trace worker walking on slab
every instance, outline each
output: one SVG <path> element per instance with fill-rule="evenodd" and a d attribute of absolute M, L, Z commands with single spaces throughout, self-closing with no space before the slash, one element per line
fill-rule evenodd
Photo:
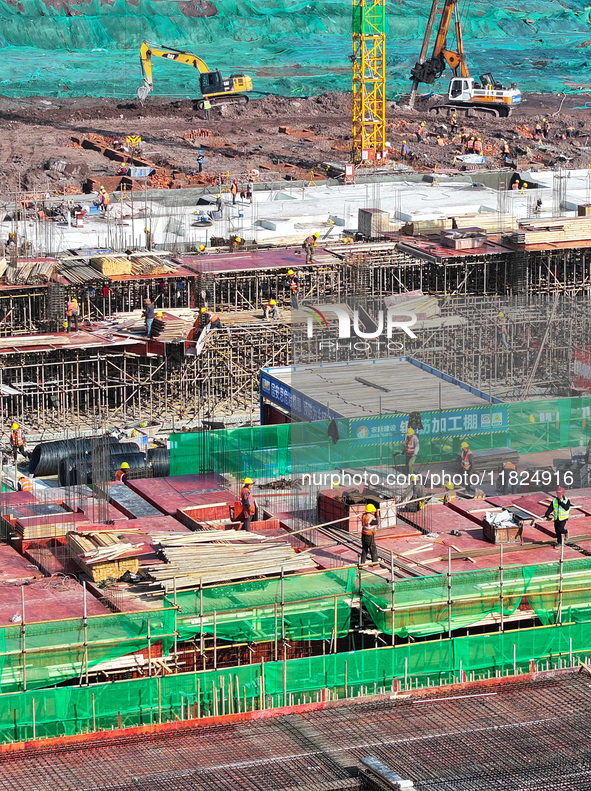
<path fill-rule="evenodd" d="M 16 464 L 19 452 L 24 458 L 29 459 L 29 454 L 24 449 L 24 439 L 19 424 L 15 422 L 12 425 L 12 429 L 10 441 L 14 463 Z"/>
<path fill-rule="evenodd" d="M 78 333 L 79 327 L 79 308 L 77 298 L 73 298 L 67 302 L 67 308 L 66 312 L 67 316 L 67 332 L 70 333 L 72 321 L 74 324 L 74 331 Z"/>
<path fill-rule="evenodd" d="M 236 203 L 236 199 L 238 191 L 238 186 L 237 181 L 238 180 L 234 179 L 231 186 L 230 190 L 232 197 L 232 204 L 235 205 Z"/>
<path fill-rule="evenodd" d="M 250 530 L 250 523 L 256 511 L 256 507 L 253 497 L 252 499 L 251 488 L 254 482 L 250 477 L 245 478 L 240 497 L 240 501 L 242 508 L 242 512 L 243 530 L 248 531 Z"/>
<path fill-rule="evenodd" d="M 130 469 L 130 465 L 126 462 L 122 462 L 120 469 L 117 472 L 115 478 L 116 481 L 122 483 L 126 483 L 128 477 L 128 473 Z"/>
<path fill-rule="evenodd" d="M 553 518 L 557 544 L 555 546 L 560 547 L 565 542 L 568 537 L 568 531 L 566 527 L 569 518 L 571 503 L 563 487 L 559 487 L 556 492 L 556 496 L 552 500 L 545 514 L 546 519 Z"/>
<path fill-rule="evenodd" d="M 376 544 L 375 535 L 379 522 L 375 505 L 371 504 L 367 504 L 365 513 L 361 516 L 362 532 L 361 536 L 362 542 L 362 548 L 360 560 L 362 566 L 366 561 L 368 553 L 373 563 L 378 563 L 378 553 Z"/>
<path fill-rule="evenodd" d="M 200 314 L 204 321 L 204 326 L 208 326 L 212 329 L 221 329 L 222 325 L 220 317 L 216 313 L 212 311 L 208 311 L 208 309 L 203 306 L 200 310 Z"/>
<path fill-rule="evenodd" d="M 306 250 L 306 263 L 308 264 L 313 262 L 314 254 L 314 249 L 316 246 L 319 235 L 317 232 L 307 237 L 302 244 L 302 248 Z"/>
<path fill-rule="evenodd" d="M 222 202 L 221 194 L 217 194 L 216 197 L 216 210 L 220 215 L 220 220 L 223 216 L 223 200 Z"/>
<path fill-rule="evenodd" d="M 144 310 L 142 314 L 145 320 L 146 328 L 146 334 L 148 338 L 151 338 L 152 327 L 155 315 L 154 306 L 149 298 L 144 301 Z"/>
<path fill-rule="evenodd" d="M 300 281 L 297 275 L 291 268 L 288 272 L 288 283 L 290 290 L 291 304 L 291 308 L 297 310 L 299 306 L 298 297 L 300 290 Z"/>
<path fill-rule="evenodd" d="M 270 299 L 264 306 L 264 318 L 268 320 L 269 319 L 273 319 L 278 318 L 278 310 L 276 302 L 274 299 Z"/>
<path fill-rule="evenodd" d="M 460 464 L 466 483 L 466 491 L 471 492 L 470 476 L 474 468 L 474 463 L 473 454 L 468 443 L 464 441 L 461 444 Z"/>
<path fill-rule="evenodd" d="M 414 467 L 419 450 L 419 439 L 413 428 L 409 427 L 407 430 L 404 442 L 405 466 L 407 474 L 410 476 L 413 472 Z"/>

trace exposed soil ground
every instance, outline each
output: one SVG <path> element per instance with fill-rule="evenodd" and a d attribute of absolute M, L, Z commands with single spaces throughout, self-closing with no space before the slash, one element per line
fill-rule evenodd
<path fill-rule="evenodd" d="M 143 158 L 159 167 L 158 174 L 147 186 L 179 186 L 214 183 L 220 174 L 244 176 L 255 168 L 262 178 L 308 179 L 312 170 L 317 180 L 326 170 L 326 163 L 348 161 L 351 142 L 351 94 L 328 94 L 313 98 L 286 98 L 274 96 L 213 110 L 208 121 L 192 101 L 171 101 L 149 97 L 144 105 L 108 99 L 46 99 L 39 97 L 16 99 L 0 97 L 0 198 L 39 189 L 52 195 L 78 191 L 87 179 L 115 176 L 119 164 L 97 150 L 86 150 L 72 140 L 90 136 L 104 146 L 133 134 L 143 137 Z M 512 160 L 520 170 L 530 166 L 582 168 L 591 163 L 591 149 L 587 147 L 591 124 L 587 110 L 573 108 L 586 104 L 584 97 L 529 94 L 509 119 L 459 119 L 460 127 L 481 138 L 490 169 L 502 166 L 500 143 L 503 138 L 510 144 Z M 437 145 L 438 125 L 449 123 L 446 118 L 430 114 L 425 103 L 412 113 L 388 102 L 388 136 L 394 161 L 398 158 L 403 138 L 416 156 L 412 166 L 421 171 L 462 169 L 464 164 L 453 159 L 464 151 L 448 129 L 441 128 L 445 145 Z M 532 140 L 535 125 L 546 116 L 551 126 L 548 140 Z M 427 122 L 424 142 L 416 143 L 415 130 L 420 120 Z M 196 158 L 200 147 L 205 157 L 203 173 L 199 175 Z M 567 126 L 574 127 L 576 137 L 563 139 Z"/>

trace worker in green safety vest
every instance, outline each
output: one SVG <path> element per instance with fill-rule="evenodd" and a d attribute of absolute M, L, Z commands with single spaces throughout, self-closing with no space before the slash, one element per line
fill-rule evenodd
<path fill-rule="evenodd" d="M 570 512 L 571 503 L 563 487 L 559 487 L 556 492 L 556 496 L 552 500 L 545 514 L 546 519 L 553 518 L 557 542 L 557 547 L 561 546 L 568 536 L 568 531 L 566 527 Z"/>

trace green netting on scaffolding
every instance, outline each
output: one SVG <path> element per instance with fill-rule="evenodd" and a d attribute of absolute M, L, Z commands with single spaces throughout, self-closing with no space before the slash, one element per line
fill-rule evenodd
<path fill-rule="evenodd" d="M 141 79 L 138 52 L 142 39 L 194 52 L 227 75 L 244 71 L 253 75 L 254 89 L 284 95 L 310 95 L 352 88 L 348 57 L 351 52 L 351 5 L 328 0 L 311 3 L 300 0 L 205 0 L 196 4 L 167 0 L 142 0 L 109 2 L 86 0 L 81 14 L 80 5 L 72 0 L 0 0 L 0 45 L 4 53 L 0 92 L 12 96 L 30 95 L 111 96 L 132 98 Z M 470 54 L 471 69 L 476 75 L 501 70 L 504 83 L 516 82 L 522 90 L 559 92 L 571 85 L 580 85 L 580 75 L 587 71 L 589 41 L 587 8 L 583 0 L 560 4 L 526 2 L 515 7 L 477 0 L 462 6 L 461 15 L 465 47 Z M 389 91 L 409 90 L 409 66 L 417 60 L 429 10 L 420 0 L 409 0 L 402 4 L 388 4 L 385 23 L 388 42 L 387 76 Z M 154 65 L 155 94 L 192 97 L 197 94 L 197 81 L 192 69 L 158 60 Z M 445 74 L 435 88 L 446 91 L 449 74 Z"/>
<path fill-rule="evenodd" d="M 87 617 L 86 627 L 83 619 L 73 619 L 4 627 L 0 631 L 0 690 L 4 692 L 23 688 L 34 689 L 61 683 L 74 678 L 84 679 L 85 673 L 99 664 L 147 649 L 149 641 L 162 640 L 166 651 L 174 637 L 175 623 L 175 609 L 166 609 L 147 612 Z"/>
<path fill-rule="evenodd" d="M 234 429 L 171 435 L 171 475 L 213 471 L 243 477 L 274 477 L 302 475 L 349 468 L 358 469 L 385 466 L 403 468 L 401 451 L 408 422 L 408 414 L 397 414 Z M 419 464 L 454 460 L 462 442 L 468 440 L 473 450 L 510 446 L 523 454 L 588 444 L 591 435 L 591 397 L 581 397 L 502 404 L 421 413 L 423 429 L 420 433 Z"/>
<path fill-rule="evenodd" d="M 282 638 L 294 640 L 329 639 L 346 635 L 350 628 L 350 600 L 356 584 L 354 567 L 302 575 L 289 575 L 282 578 L 269 578 L 227 585 L 221 585 L 176 593 L 176 604 L 180 608 L 177 619 L 177 630 L 181 639 L 186 639 L 202 632 L 209 635 L 215 634 L 218 639 L 245 642 L 259 642 Z"/>
<path fill-rule="evenodd" d="M 0 742 L 27 740 L 33 737 L 33 721 L 37 737 L 69 735 L 94 730 L 124 727 L 264 708 L 290 702 L 310 702 L 327 689 L 352 692 L 390 689 L 393 682 L 448 683 L 461 678 L 461 674 L 527 671 L 531 663 L 563 657 L 588 659 L 591 651 L 591 621 L 532 628 L 349 652 L 161 677 L 151 677 L 87 686 L 64 687 L 0 695 Z"/>
<path fill-rule="evenodd" d="M 362 597 L 367 610 L 378 629 L 389 635 L 394 631 L 399 637 L 431 635 L 474 625 L 494 614 L 512 615 L 518 607 L 528 605 L 543 623 L 554 623 L 562 604 L 562 620 L 586 620 L 591 612 L 591 558 L 567 561 L 561 566 L 559 562 L 525 566 L 506 566 L 502 569 L 478 570 L 451 574 L 451 588 L 446 574 L 395 581 L 394 587 L 375 576 L 364 575 Z"/>

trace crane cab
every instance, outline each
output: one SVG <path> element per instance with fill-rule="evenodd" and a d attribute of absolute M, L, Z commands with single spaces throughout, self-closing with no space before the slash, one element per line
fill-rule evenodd
<path fill-rule="evenodd" d="M 230 94 L 238 97 L 238 95 L 252 90 L 252 81 L 249 76 L 242 74 L 231 75 L 229 78 L 223 78 L 219 70 L 215 70 L 200 74 L 200 89 L 203 96 L 207 99 L 213 99 Z M 248 97 L 240 96 L 241 101 L 248 101 Z"/>

